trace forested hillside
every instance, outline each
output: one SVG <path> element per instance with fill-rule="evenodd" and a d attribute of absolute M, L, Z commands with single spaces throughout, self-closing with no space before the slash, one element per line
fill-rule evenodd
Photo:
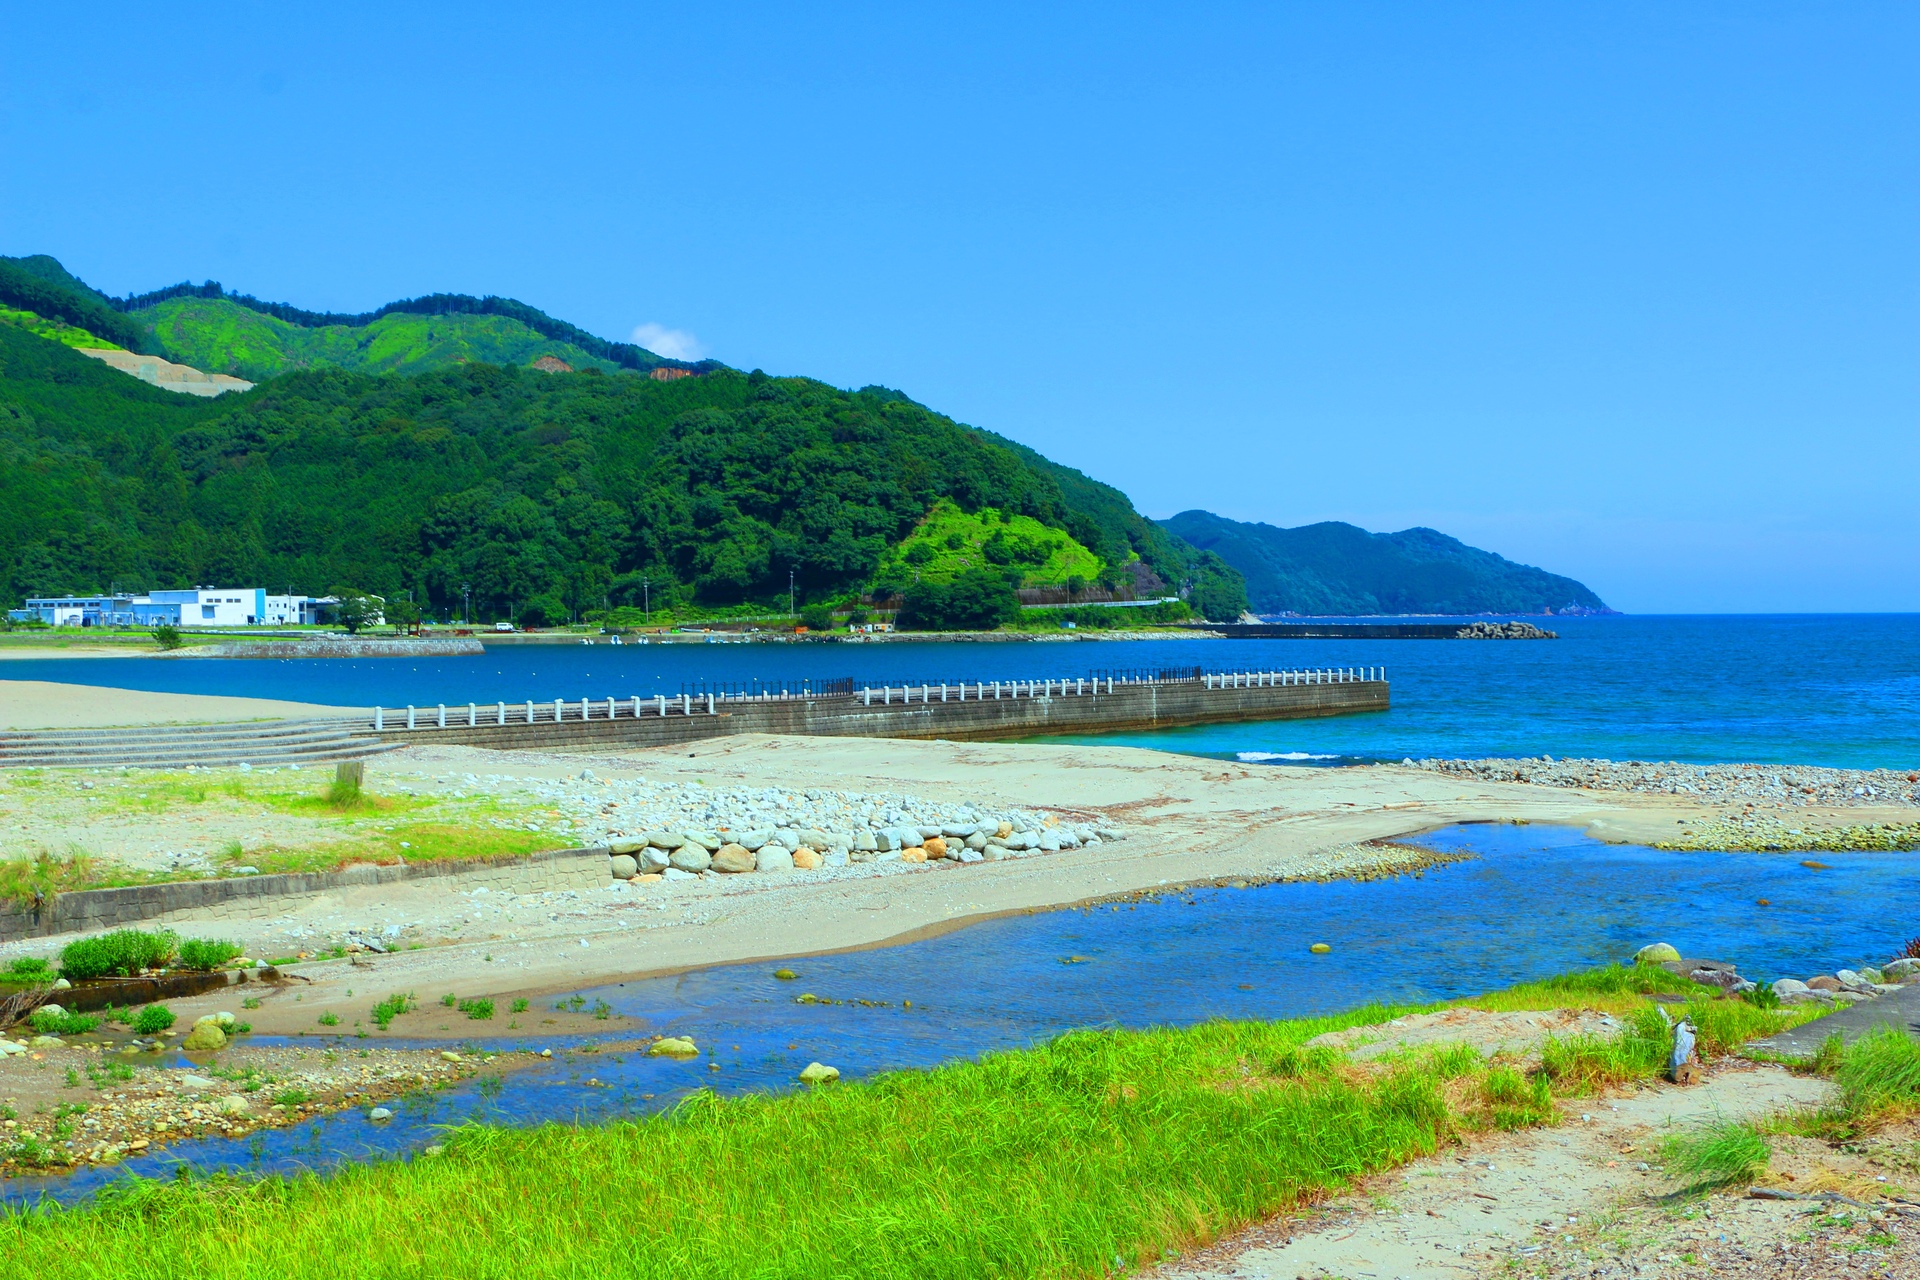
<path fill-rule="evenodd" d="M 883 555 L 943 498 L 962 510 L 1003 509 L 1065 531 L 1114 565 L 1137 555 L 1168 582 L 1192 578 L 1223 598 L 1238 587 L 1231 571 L 1163 536 L 1115 492 L 885 391 L 845 392 L 813 381 L 721 370 L 665 382 L 628 374 L 555 374 L 479 362 L 412 376 L 373 376 L 330 367 L 287 374 L 247 393 L 204 402 L 155 390 L 28 331 L 0 324 L 0 569 L 12 594 L 222 582 L 319 592 L 346 585 L 393 597 L 408 591 L 437 610 L 458 603 L 465 585 L 480 616 L 556 615 L 642 600 L 723 603 L 784 598 L 792 569 L 803 601 L 847 597 L 869 584 Z"/>
<path fill-rule="evenodd" d="M 1254 612 L 1319 615 L 1532 613 L 1606 609 L 1599 597 L 1580 582 L 1477 549 L 1425 527 L 1378 535 L 1342 522 L 1325 522 L 1291 529 L 1229 520 L 1206 511 L 1190 510 L 1163 522 L 1166 528 L 1192 544 L 1216 553 L 1243 576 Z"/>

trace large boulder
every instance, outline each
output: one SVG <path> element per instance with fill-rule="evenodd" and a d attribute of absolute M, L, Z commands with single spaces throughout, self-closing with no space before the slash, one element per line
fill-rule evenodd
<path fill-rule="evenodd" d="M 628 853 L 616 853 L 610 859 L 610 870 L 612 878 L 619 880 L 626 880 L 639 873 L 639 865 L 636 859 Z"/>
<path fill-rule="evenodd" d="M 1643 947 L 1634 954 L 1634 962 L 1645 964 L 1662 964 L 1681 960 L 1681 955 L 1677 949 L 1666 943 L 1654 943 Z"/>
<path fill-rule="evenodd" d="M 669 852 L 682 846 L 686 841 L 680 833 L 663 831 L 655 831 L 646 833 L 646 842 L 652 847 L 658 848 Z"/>
<path fill-rule="evenodd" d="M 1891 981 L 1903 981 L 1920 974 L 1920 958 L 1903 957 L 1892 961 L 1882 967 L 1882 976 Z"/>
<path fill-rule="evenodd" d="M 697 872 L 707 870 L 713 861 L 708 850 L 696 843 L 688 843 L 675 848 L 669 856 L 670 867 L 689 872 Z"/>
<path fill-rule="evenodd" d="M 808 828 L 798 830 L 799 846 L 807 847 L 817 850 L 823 850 L 831 846 L 834 842 L 833 837 L 823 830 Z"/>
<path fill-rule="evenodd" d="M 687 841 L 699 845 L 710 853 L 716 851 L 726 842 L 716 833 L 704 830 L 690 830 L 682 833 Z"/>
<path fill-rule="evenodd" d="M 755 857 L 755 868 L 762 872 L 789 872 L 795 869 L 795 854 L 778 844 L 769 844 L 761 849 Z"/>
<path fill-rule="evenodd" d="M 823 864 L 823 854 L 809 847 L 803 847 L 791 854 L 792 866 L 798 870 L 812 870 L 819 869 Z"/>
<path fill-rule="evenodd" d="M 757 829 L 740 834 L 735 837 L 735 842 L 752 851 L 756 851 L 775 838 L 775 829 Z"/>
<path fill-rule="evenodd" d="M 218 1114 L 227 1115 L 245 1115 L 250 1113 L 250 1102 L 243 1094 L 230 1094 L 221 1097 L 214 1104 L 214 1109 Z"/>
<path fill-rule="evenodd" d="M 607 846 L 612 855 L 635 855 L 649 846 L 646 838 L 640 838 L 626 838 L 609 840 Z"/>
<path fill-rule="evenodd" d="M 724 844 L 712 857 L 711 864 L 713 870 L 730 874 L 734 874 L 752 871 L 756 865 L 756 855 L 741 845 L 734 843 Z"/>
<path fill-rule="evenodd" d="M 922 848 L 929 859 L 940 859 L 948 856 L 948 846 L 946 840 L 940 836 L 935 836 L 924 840 Z"/>
<path fill-rule="evenodd" d="M 640 874 L 652 874 L 662 872 L 670 866 L 669 855 L 666 850 L 649 845 L 640 850 L 636 856 L 636 860 Z"/>
<path fill-rule="evenodd" d="M 836 1068 L 812 1061 L 799 1075 L 799 1081 L 810 1086 L 829 1083 L 839 1080 L 840 1074 Z"/>
<path fill-rule="evenodd" d="M 195 1023 L 181 1043 L 181 1049 L 188 1051 L 212 1051 L 225 1047 L 228 1041 L 227 1036 L 216 1021 L 202 1020 Z"/>
<path fill-rule="evenodd" d="M 863 828 L 853 832 L 852 850 L 863 852 L 877 852 L 880 847 L 873 831 Z"/>
<path fill-rule="evenodd" d="M 1807 995 L 1810 990 L 1805 983 L 1795 979 L 1787 978 L 1776 979 L 1771 985 L 1775 994 L 1784 1000 Z"/>
<path fill-rule="evenodd" d="M 649 1056 L 690 1057 L 698 1056 L 699 1051 L 693 1041 L 686 1037 L 664 1037 L 651 1045 L 647 1051 Z"/>

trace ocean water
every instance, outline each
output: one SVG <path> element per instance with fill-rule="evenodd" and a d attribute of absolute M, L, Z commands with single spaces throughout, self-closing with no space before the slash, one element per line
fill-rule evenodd
<path fill-rule="evenodd" d="M 1332 765 L 1428 756 L 1550 755 L 1714 762 L 1802 763 L 1854 767 L 1920 768 L 1920 615 L 1553 618 L 1558 641 L 1190 641 L 1039 643 L 740 644 L 500 647 L 474 658 L 346 660 L 37 659 L 0 661 L 0 699 L 7 679 L 49 680 L 153 690 L 291 699 L 337 705 L 430 705 L 678 694 L 688 683 L 845 676 L 890 683 L 1086 676 L 1095 670 L 1202 665 L 1215 669 L 1384 665 L 1393 687 L 1389 712 L 1319 720 L 1240 724 L 1086 739 L 1258 762 Z"/>
<path fill-rule="evenodd" d="M 905 945 L 786 962 L 798 980 L 774 979 L 775 964 L 730 965 L 585 990 L 652 1032 L 686 1034 L 713 1053 L 691 1063 L 609 1051 L 574 1055 L 575 1041 L 537 1036 L 539 1010 L 519 1018 L 530 1034 L 506 1046 L 553 1047 L 555 1060 L 513 1074 L 500 1083 L 407 1099 L 390 1122 L 372 1123 L 359 1111 L 246 1139 L 187 1142 L 116 1169 L 0 1183 L 0 1200 L 75 1199 L 126 1171 L 166 1178 L 179 1166 L 283 1173 L 416 1150 L 463 1119 L 508 1124 L 602 1120 L 659 1111 L 699 1087 L 726 1093 L 788 1089 L 808 1061 L 832 1063 L 849 1079 L 1025 1046 L 1077 1027 L 1181 1026 L 1212 1018 L 1272 1019 L 1335 1013 L 1373 1002 L 1418 1002 L 1466 995 L 1628 957 L 1647 941 L 1668 940 L 1688 955 L 1727 959 L 1758 980 L 1883 961 L 1902 944 L 1912 924 L 1886 905 L 1920 900 L 1920 854 L 1823 854 L 1830 870 L 1807 869 L 1793 856 L 1669 852 L 1600 844 L 1566 828 L 1472 825 L 1433 833 L 1423 843 L 1475 857 L 1394 880 L 1175 891 L 1159 899 L 999 918 Z M 843 1003 L 796 1004 L 800 992 Z M 1331 955 L 1308 954 L 1313 941 L 1330 943 Z"/>

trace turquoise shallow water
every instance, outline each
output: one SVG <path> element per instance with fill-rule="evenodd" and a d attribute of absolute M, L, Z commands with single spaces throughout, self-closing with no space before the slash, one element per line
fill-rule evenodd
<path fill-rule="evenodd" d="M 698 1087 L 729 1093 L 789 1088 L 798 1070 L 813 1059 L 836 1065 L 849 1079 L 1030 1044 L 1074 1027 L 1184 1025 L 1211 1018 L 1281 1018 L 1337 1012 L 1374 1001 L 1413 1002 L 1466 995 L 1629 956 L 1646 941 L 1669 940 L 1688 954 L 1733 960 L 1749 977 L 1802 976 L 1844 964 L 1884 961 L 1913 929 L 1900 905 L 1920 901 L 1920 854 L 1823 855 L 1832 870 L 1812 871 L 1786 855 L 1673 853 L 1599 843 L 1558 827 L 1464 826 L 1433 834 L 1425 843 L 1477 857 L 1399 880 L 1191 890 L 1152 901 L 1001 918 L 912 944 L 790 962 L 798 981 L 774 980 L 770 964 L 724 966 L 588 990 L 652 1031 L 687 1034 L 716 1053 L 693 1064 L 614 1053 L 574 1055 L 565 1041 L 527 1037 L 526 1045 L 555 1047 L 555 1062 L 516 1073 L 494 1092 L 472 1087 L 398 1104 L 396 1119 L 374 1125 L 357 1112 L 252 1139 L 189 1142 L 113 1171 L 87 1170 L 69 1179 L 17 1180 L 0 1187 L 6 1199 L 75 1198 L 127 1170 L 162 1178 L 183 1162 L 196 1167 L 283 1172 L 417 1150 L 447 1124 L 471 1118 L 513 1124 L 613 1118 L 659 1110 Z M 800 991 L 848 1004 L 795 1004 Z M 1331 955 L 1310 956 L 1309 941 L 1330 942 Z"/>
<path fill-rule="evenodd" d="M 339 705 L 463 703 L 678 693 L 689 682 L 848 676 L 893 682 L 1085 676 L 1095 669 L 1205 664 L 1211 669 L 1380 665 L 1388 668 L 1394 706 L 1386 713 L 1102 737 L 1097 740 L 1203 754 L 1333 764 L 1430 756 L 1539 755 L 1920 768 L 1920 615 L 1798 616 L 1774 617 L 1615 617 L 1550 619 L 1563 639 L 1547 642 L 1376 641 L 1190 641 L 1039 643 L 746 644 L 505 647 L 468 659 L 319 661 L 104 659 L 17 660 L 0 663 L 0 697 L 7 679 L 51 680 L 152 690 L 283 698 Z"/>

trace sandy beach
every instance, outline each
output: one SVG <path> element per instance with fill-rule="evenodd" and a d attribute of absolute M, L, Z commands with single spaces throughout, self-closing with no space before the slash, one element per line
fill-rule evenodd
<path fill-rule="evenodd" d="M 364 710 L 290 701 L 206 695 L 163 693 L 54 682 L 0 679 L 0 730 L 89 728 L 240 721 L 288 718 L 322 718 L 344 716 Z M 127 653 L 108 650 L 86 653 L 69 652 L 24 654 L 17 650 L 3 650 L 0 656 L 72 657 L 93 656 L 127 657 Z"/>

